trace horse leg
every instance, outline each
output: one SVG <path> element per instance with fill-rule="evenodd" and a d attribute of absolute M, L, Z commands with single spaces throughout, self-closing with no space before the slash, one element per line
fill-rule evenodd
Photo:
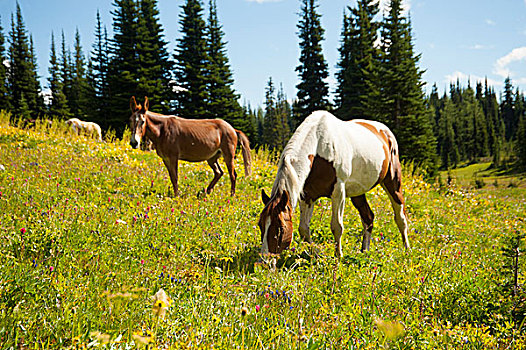
<path fill-rule="evenodd" d="M 361 219 L 363 227 L 363 238 L 361 251 L 363 252 L 369 250 L 373 227 L 374 215 L 366 199 L 365 194 L 359 196 L 353 197 L 351 199 L 353 205 L 359 212 Z"/>
<path fill-rule="evenodd" d="M 303 201 L 299 201 L 300 211 L 300 217 L 299 230 L 300 236 L 305 242 L 312 243 L 310 232 L 310 223 L 313 213 L 314 203 L 307 204 L 307 203 Z"/>
<path fill-rule="evenodd" d="M 401 189 L 401 182 L 395 178 L 387 177 L 382 183 L 382 187 L 386 192 L 391 202 L 394 213 L 396 223 L 401 234 L 404 245 L 406 249 L 410 249 L 410 246 L 407 233 L 408 229 L 405 207 L 405 201 L 402 194 Z"/>
<path fill-rule="evenodd" d="M 168 170 L 172 184 L 174 192 L 174 197 L 178 197 L 178 158 L 173 158 L 175 159 L 171 159 L 168 161 L 163 159 L 163 161 Z"/>
<path fill-rule="evenodd" d="M 233 147 L 229 146 L 224 149 L 223 152 L 223 158 L 226 164 L 228 170 L 231 183 L 231 196 L 235 196 L 235 191 L 237 174 L 234 168 L 234 162 L 235 150 L 236 146 L 235 143 Z"/>
<path fill-rule="evenodd" d="M 212 169 L 214 173 L 214 177 L 209 185 L 206 190 L 206 194 L 210 194 L 212 190 L 216 183 L 217 183 L 224 173 L 219 164 L 218 159 L 220 157 L 220 153 L 218 152 L 217 154 L 208 160 L 207 161 L 207 162 Z"/>
<path fill-rule="evenodd" d="M 343 224 L 343 215 L 345 204 L 345 185 L 343 181 L 337 180 L 333 191 L 331 196 L 332 208 L 331 230 L 334 236 L 335 242 L 335 253 L 336 257 L 341 258 L 343 255 L 341 243 L 341 239 L 344 227 Z"/>

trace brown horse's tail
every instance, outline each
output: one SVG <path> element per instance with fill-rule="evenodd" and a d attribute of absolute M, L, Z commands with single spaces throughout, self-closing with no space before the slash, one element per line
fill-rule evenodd
<path fill-rule="evenodd" d="M 248 176 L 251 174 L 252 158 L 251 156 L 250 145 L 248 137 L 241 131 L 236 129 L 237 130 L 235 130 L 237 134 L 242 147 L 242 153 L 244 164 L 245 171 L 245 175 Z"/>

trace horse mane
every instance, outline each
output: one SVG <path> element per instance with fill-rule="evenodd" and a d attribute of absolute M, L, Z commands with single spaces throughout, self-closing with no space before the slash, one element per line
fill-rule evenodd
<path fill-rule="evenodd" d="M 317 155 L 319 146 L 318 143 L 320 132 L 325 131 L 327 127 L 325 122 L 327 117 L 331 117 L 330 113 L 323 111 L 316 111 L 306 118 L 303 122 L 297 129 L 287 144 L 283 151 L 278 164 L 278 170 L 271 194 L 271 198 L 285 190 L 289 193 L 292 207 L 295 208 L 301 195 L 302 190 L 305 182 L 311 169 L 311 162 L 308 155 Z M 329 157 L 328 161 L 332 161 L 333 157 Z"/>

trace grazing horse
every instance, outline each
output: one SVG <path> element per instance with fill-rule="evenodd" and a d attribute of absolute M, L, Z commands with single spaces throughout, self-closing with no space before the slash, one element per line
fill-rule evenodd
<path fill-rule="evenodd" d="M 270 197 L 262 190 L 262 199 L 265 206 L 260 215 L 259 221 L 262 243 L 261 254 L 280 253 L 289 246 L 293 236 L 292 218 L 293 212 L 299 201 L 300 208 L 299 234 L 306 242 L 311 242 L 309 226 L 316 200 L 321 197 L 331 198 L 332 204 L 331 230 L 335 240 L 335 256 L 342 257 L 341 237 L 343 230 L 343 215 L 345 198 L 350 197 L 353 204 L 359 211 L 363 227 L 362 252 L 369 249 L 373 225 L 374 215 L 366 200 L 365 194 L 377 185 L 381 185 L 387 193 L 393 208 L 396 222 L 406 248 L 409 249 L 405 203 L 401 190 L 401 165 L 399 159 L 397 142 L 393 134 L 385 125 L 375 121 L 361 120 L 341 121 L 327 111 L 315 111 L 298 128 L 286 146 L 279 161 L 277 174 Z"/>
<path fill-rule="evenodd" d="M 131 134 L 130 144 L 134 149 L 139 148 L 141 139 L 145 135 L 151 140 L 155 147 L 157 153 L 162 159 L 170 175 L 174 191 L 174 196 L 178 196 L 178 161 L 183 160 L 191 162 L 207 161 L 214 173 L 214 177 L 205 192 L 209 193 L 224 173 L 218 162 L 218 160 L 222 154 L 229 173 L 231 184 L 231 195 L 235 195 L 236 175 L 234 168 L 234 160 L 238 139 L 241 143 L 246 177 L 251 174 L 251 158 L 249 141 L 246 135 L 242 132 L 233 128 L 230 124 L 220 119 L 191 120 L 173 116 L 166 116 L 149 111 L 149 101 L 145 96 L 144 107 L 136 103 L 135 97 L 131 97 L 130 104 L 132 114 L 130 118 Z"/>
<path fill-rule="evenodd" d="M 83 132 L 90 136 L 95 136 L 98 141 L 102 141 L 101 129 L 99 125 L 95 123 L 82 121 L 76 118 L 73 118 L 66 121 L 65 123 L 70 126 L 70 127 L 75 133 L 79 135 Z"/>

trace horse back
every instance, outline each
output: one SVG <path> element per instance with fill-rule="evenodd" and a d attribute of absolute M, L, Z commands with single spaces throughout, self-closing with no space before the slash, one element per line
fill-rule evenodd
<path fill-rule="evenodd" d="M 166 131 L 164 134 L 165 141 L 163 143 L 167 145 L 161 152 L 164 153 L 175 151 L 180 159 L 188 161 L 201 161 L 209 159 L 213 156 L 227 144 L 237 143 L 237 136 L 234 128 L 224 121 L 219 119 L 206 119 L 196 120 L 174 117 L 166 119 Z"/>

